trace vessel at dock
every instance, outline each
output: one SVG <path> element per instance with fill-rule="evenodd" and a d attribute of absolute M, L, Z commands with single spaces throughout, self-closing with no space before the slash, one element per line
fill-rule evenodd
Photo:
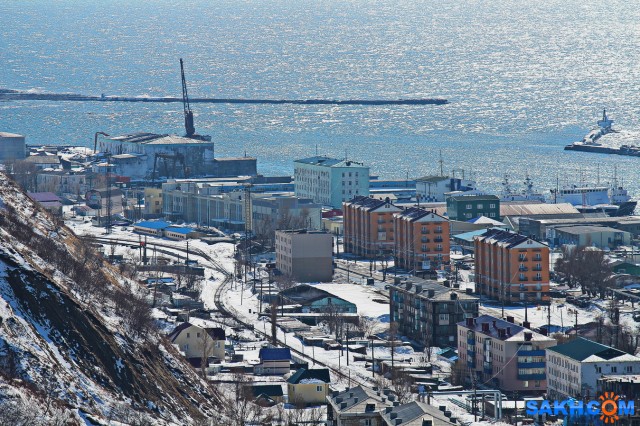
<path fill-rule="evenodd" d="M 631 199 L 627 191 L 620 183 L 619 185 L 615 176 L 611 185 L 588 185 L 584 184 L 576 185 L 566 185 L 561 188 L 551 190 L 555 202 L 566 202 L 571 204 L 578 210 L 583 213 L 596 213 L 603 212 L 610 216 L 627 216 L 633 214 L 637 204 L 637 201 Z"/>
<path fill-rule="evenodd" d="M 619 148 L 605 145 L 599 142 L 602 137 L 610 133 L 617 133 L 612 127 L 614 121 L 607 117 L 606 108 L 603 112 L 602 119 L 597 121 L 597 127 L 589 132 L 581 141 L 578 141 L 564 147 L 565 150 L 587 152 L 605 154 L 611 154 L 629 156 L 640 156 L 640 147 L 635 145 L 621 145 Z"/>

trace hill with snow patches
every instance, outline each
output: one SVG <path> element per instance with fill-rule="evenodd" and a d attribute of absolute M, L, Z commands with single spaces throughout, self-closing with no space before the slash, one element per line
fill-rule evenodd
<path fill-rule="evenodd" d="M 194 424 L 215 416 L 217 396 L 214 389 L 210 389 L 155 329 L 148 304 L 138 295 L 136 284 L 122 276 L 70 230 L 31 201 L 24 192 L 5 175 L 0 173 L 0 424 L 108 424 L 116 420 L 122 424 Z"/>

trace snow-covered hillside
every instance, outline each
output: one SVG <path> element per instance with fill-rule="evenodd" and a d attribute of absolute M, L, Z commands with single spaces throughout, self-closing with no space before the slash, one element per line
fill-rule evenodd
<path fill-rule="evenodd" d="M 86 244 L 81 241 L 67 228 L 38 207 L 5 174 L 0 174 L 0 384 L 0 423 L 4 424 L 3 415 L 19 413 L 26 401 L 41 418 L 24 424 L 49 424 L 45 418 L 64 412 L 77 423 L 89 423 L 88 418 L 107 424 L 112 419 L 125 423 L 140 423 L 139 419 L 147 416 L 155 424 L 188 424 L 216 413 L 216 395 L 160 336 L 155 330 L 148 306 L 138 294 L 135 283 L 129 282 L 108 265 Z"/>

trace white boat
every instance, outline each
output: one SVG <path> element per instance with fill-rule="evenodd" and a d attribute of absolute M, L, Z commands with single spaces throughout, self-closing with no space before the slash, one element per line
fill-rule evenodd
<path fill-rule="evenodd" d="M 519 192 L 512 190 L 508 177 L 505 173 L 502 184 L 502 191 L 500 195 L 501 201 L 539 201 L 544 202 L 546 201 L 544 195 L 533 190 L 533 181 L 527 174 L 524 183 L 525 189 Z"/>

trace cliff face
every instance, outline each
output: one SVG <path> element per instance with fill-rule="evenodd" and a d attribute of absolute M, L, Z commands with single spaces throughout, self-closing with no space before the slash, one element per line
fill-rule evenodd
<path fill-rule="evenodd" d="M 68 229 L 40 209 L 4 175 L 0 176 L 0 380 L 29 390 L 45 400 L 60 403 L 81 413 L 80 418 L 86 413 L 94 418 L 107 418 L 112 416 L 115 407 L 125 405 L 130 410 L 146 413 L 156 423 L 173 423 L 188 424 L 214 412 L 216 397 L 165 341 L 155 332 L 147 304 L 137 293 L 136 286 L 107 265 Z"/>

